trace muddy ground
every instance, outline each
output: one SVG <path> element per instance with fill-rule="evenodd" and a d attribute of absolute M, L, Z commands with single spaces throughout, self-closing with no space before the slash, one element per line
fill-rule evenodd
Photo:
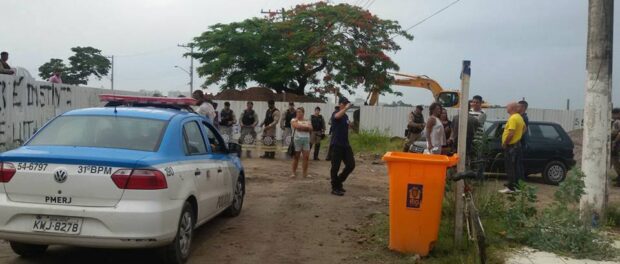
<path fill-rule="evenodd" d="M 358 159 L 356 169 L 345 185 L 348 193 L 342 198 L 330 194 L 330 187 L 328 177 L 329 163 L 324 161 L 311 162 L 310 168 L 312 179 L 289 179 L 289 161 L 285 160 L 270 161 L 255 159 L 244 160 L 247 172 L 247 194 L 242 214 L 236 218 L 219 217 L 197 229 L 190 263 L 373 263 L 360 257 L 364 252 L 364 239 L 358 230 L 368 221 L 368 216 L 378 212 L 388 213 L 388 180 L 385 166 L 372 157 L 365 159 Z M 0 263 L 22 264 L 27 263 L 65 264 L 74 263 L 156 263 L 157 256 L 152 250 L 109 250 L 56 246 L 50 248 L 47 255 L 38 259 L 27 260 L 17 257 L 10 249 L 7 243 L 0 242 Z M 534 176 L 532 180 L 537 189 L 541 205 L 549 203 L 556 187 L 540 184 L 541 180 Z M 620 202 L 620 189 L 612 187 L 610 200 Z M 500 188 L 503 180 L 489 180 L 490 184 Z"/>

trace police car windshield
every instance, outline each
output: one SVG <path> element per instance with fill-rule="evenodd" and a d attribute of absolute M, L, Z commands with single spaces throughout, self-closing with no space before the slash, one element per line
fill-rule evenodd
<path fill-rule="evenodd" d="M 37 134 L 28 144 L 31 146 L 64 146 L 97 147 L 125 149 L 147 151 L 156 151 L 159 146 L 162 134 L 166 125 L 167 121 L 150 119 L 106 116 L 61 116 L 53 121 Z"/>

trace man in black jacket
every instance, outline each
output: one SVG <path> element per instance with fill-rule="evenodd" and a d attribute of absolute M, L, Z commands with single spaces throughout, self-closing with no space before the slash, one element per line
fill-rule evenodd
<path fill-rule="evenodd" d="M 316 161 L 319 160 L 318 156 L 319 154 L 321 142 L 325 134 L 325 121 L 323 117 L 320 113 L 321 109 L 317 106 L 315 109 L 315 113 L 311 116 L 311 121 L 313 129 L 311 133 L 311 137 L 310 141 L 311 147 L 314 146 L 314 155 L 313 159 Z"/>

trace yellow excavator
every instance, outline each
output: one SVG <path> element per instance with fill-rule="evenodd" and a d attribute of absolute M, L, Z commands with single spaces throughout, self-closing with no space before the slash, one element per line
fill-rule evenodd
<path fill-rule="evenodd" d="M 438 102 L 444 107 L 453 107 L 458 108 L 460 104 L 460 92 L 456 91 L 448 91 L 443 89 L 439 83 L 425 75 L 413 75 L 398 73 L 390 73 L 397 77 L 394 81 L 394 85 L 422 88 L 427 89 L 431 91 L 436 102 Z M 368 105 L 377 105 L 380 93 L 374 88 L 369 94 L 367 98 Z M 405 77 L 403 78 L 397 78 L 399 77 Z"/>

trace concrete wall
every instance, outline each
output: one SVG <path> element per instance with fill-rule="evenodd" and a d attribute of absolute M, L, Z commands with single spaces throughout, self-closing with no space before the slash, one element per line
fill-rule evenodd
<path fill-rule="evenodd" d="M 90 107 L 102 105 L 98 98 L 99 94 L 112 92 L 110 90 L 62 84 L 53 84 L 48 82 L 36 81 L 26 72 L 18 71 L 17 75 L 0 75 L 0 150 L 14 147 L 22 143 L 50 119 L 71 109 Z M 134 92 L 120 91 L 115 91 L 116 94 L 139 94 Z"/>
<path fill-rule="evenodd" d="M 408 114 L 414 109 L 411 107 L 396 107 L 374 106 L 362 106 L 360 114 L 360 130 L 379 130 L 391 136 L 398 136 L 403 137 L 408 119 Z M 570 111 L 562 110 L 537 109 L 528 109 L 528 115 L 531 121 L 539 121 L 554 122 L 560 124 L 567 132 L 575 129 L 579 129 L 583 127 L 583 110 L 577 110 Z M 485 109 L 487 116 L 487 120 L 505 120 L 509 117 L 504 108 L 497 108 L 495 109 Z M 448 115 L 450 119 L 454 116 L 458 114 L 458 109 L 448 108 Z M 428 116 L 428 106 L 423 112 L 426 119 Z"/>

